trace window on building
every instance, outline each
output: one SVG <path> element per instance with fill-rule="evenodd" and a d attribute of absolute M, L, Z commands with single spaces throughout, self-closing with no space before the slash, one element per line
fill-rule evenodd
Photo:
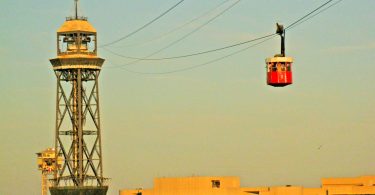
<path fill-rule="evenodd" d="M 212 188 L 220 188 L 220 180 L 213 180 L 211 181 L 212 183 Z"/>

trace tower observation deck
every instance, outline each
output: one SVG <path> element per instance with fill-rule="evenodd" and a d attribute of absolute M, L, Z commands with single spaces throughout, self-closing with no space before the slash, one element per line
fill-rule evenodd
<path fill-rule="evenodd" d="M 106 194 L 108 187 L 106 183 L 108 179 L 103 177 L 102 146 L 99 101 L 99 90 L 98 79 L 104 60 L 97 56 L 97 33 L 94 27 L 88 22 L 86 18 L 78 16 L 78 0 L 75 0 L 75 16 L 67 18 L 63 25 L 57 30 L 57 57 L 50 60 L 57 79 L 55 138 L 55 145 L 56 159 L 58 156 L 63 158 L 63 162 L 60 169 L 55 172 L 50 189 L 51 195 L 63 195 L 67 194 L 72 195 L 102 195 Z"/>

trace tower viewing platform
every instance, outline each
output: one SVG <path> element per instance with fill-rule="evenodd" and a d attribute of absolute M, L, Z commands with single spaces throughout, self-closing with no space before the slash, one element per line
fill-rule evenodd
<path fill-rule="evenodd" d="M 57 58 L 51 59 L 50 61 L 52 65 L 54 70 L 65 69 L 101 69 L 104 62 L 104 59 L 97 57 L 97 32 L 95 28 L 88 22 L 86 18 L 81 17 L 75 18 L 68 17 L 62 26 L 58 29 L 57 34 Z"/>

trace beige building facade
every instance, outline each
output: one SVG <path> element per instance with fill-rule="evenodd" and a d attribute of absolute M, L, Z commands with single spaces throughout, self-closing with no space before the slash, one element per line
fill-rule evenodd
<path fill-rule="evenodd" d="M 319 188 L 306 188 L 299 186 L 289 186 L 267 187 L 240 187 L 240 179 L 237 177 L 193 177 L 171 178 L 156 178 L 154 181 L 154 188 L 152 189 L 120 190 L 120 195 L 375 195 L 375 176 L 362 176 L 364 177 L 350 178 L 332 178 L 322 179 L 322 186 Z"/>

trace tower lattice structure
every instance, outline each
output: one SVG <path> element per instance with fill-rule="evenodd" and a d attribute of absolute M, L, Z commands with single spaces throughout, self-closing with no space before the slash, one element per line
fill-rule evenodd
<path fill-rule="evenodd" d="M 78 0 L 75 0 L 76 8 L 76 13 L 74 17 L 68 17 L 64 23 L 57 31 L 57 57 L 50 60 L 57 79 L 56 86 L 56 109 L 55 144 L 56 157 L 61 155 L 64 161 L 60 169 L 55 172 L 53 181 L 50 190 L 52 194 L 105 194 L 108 188 L 105 183 L 107 179 L 103 177 L 102 143 L 101 136 L 100 110 L 99 101 L 99 75 L 105 59 L 97 57 L 97 33 L 95 29 L 87 20 L 87 18 L 78 16 L 77 9 Z"/>

